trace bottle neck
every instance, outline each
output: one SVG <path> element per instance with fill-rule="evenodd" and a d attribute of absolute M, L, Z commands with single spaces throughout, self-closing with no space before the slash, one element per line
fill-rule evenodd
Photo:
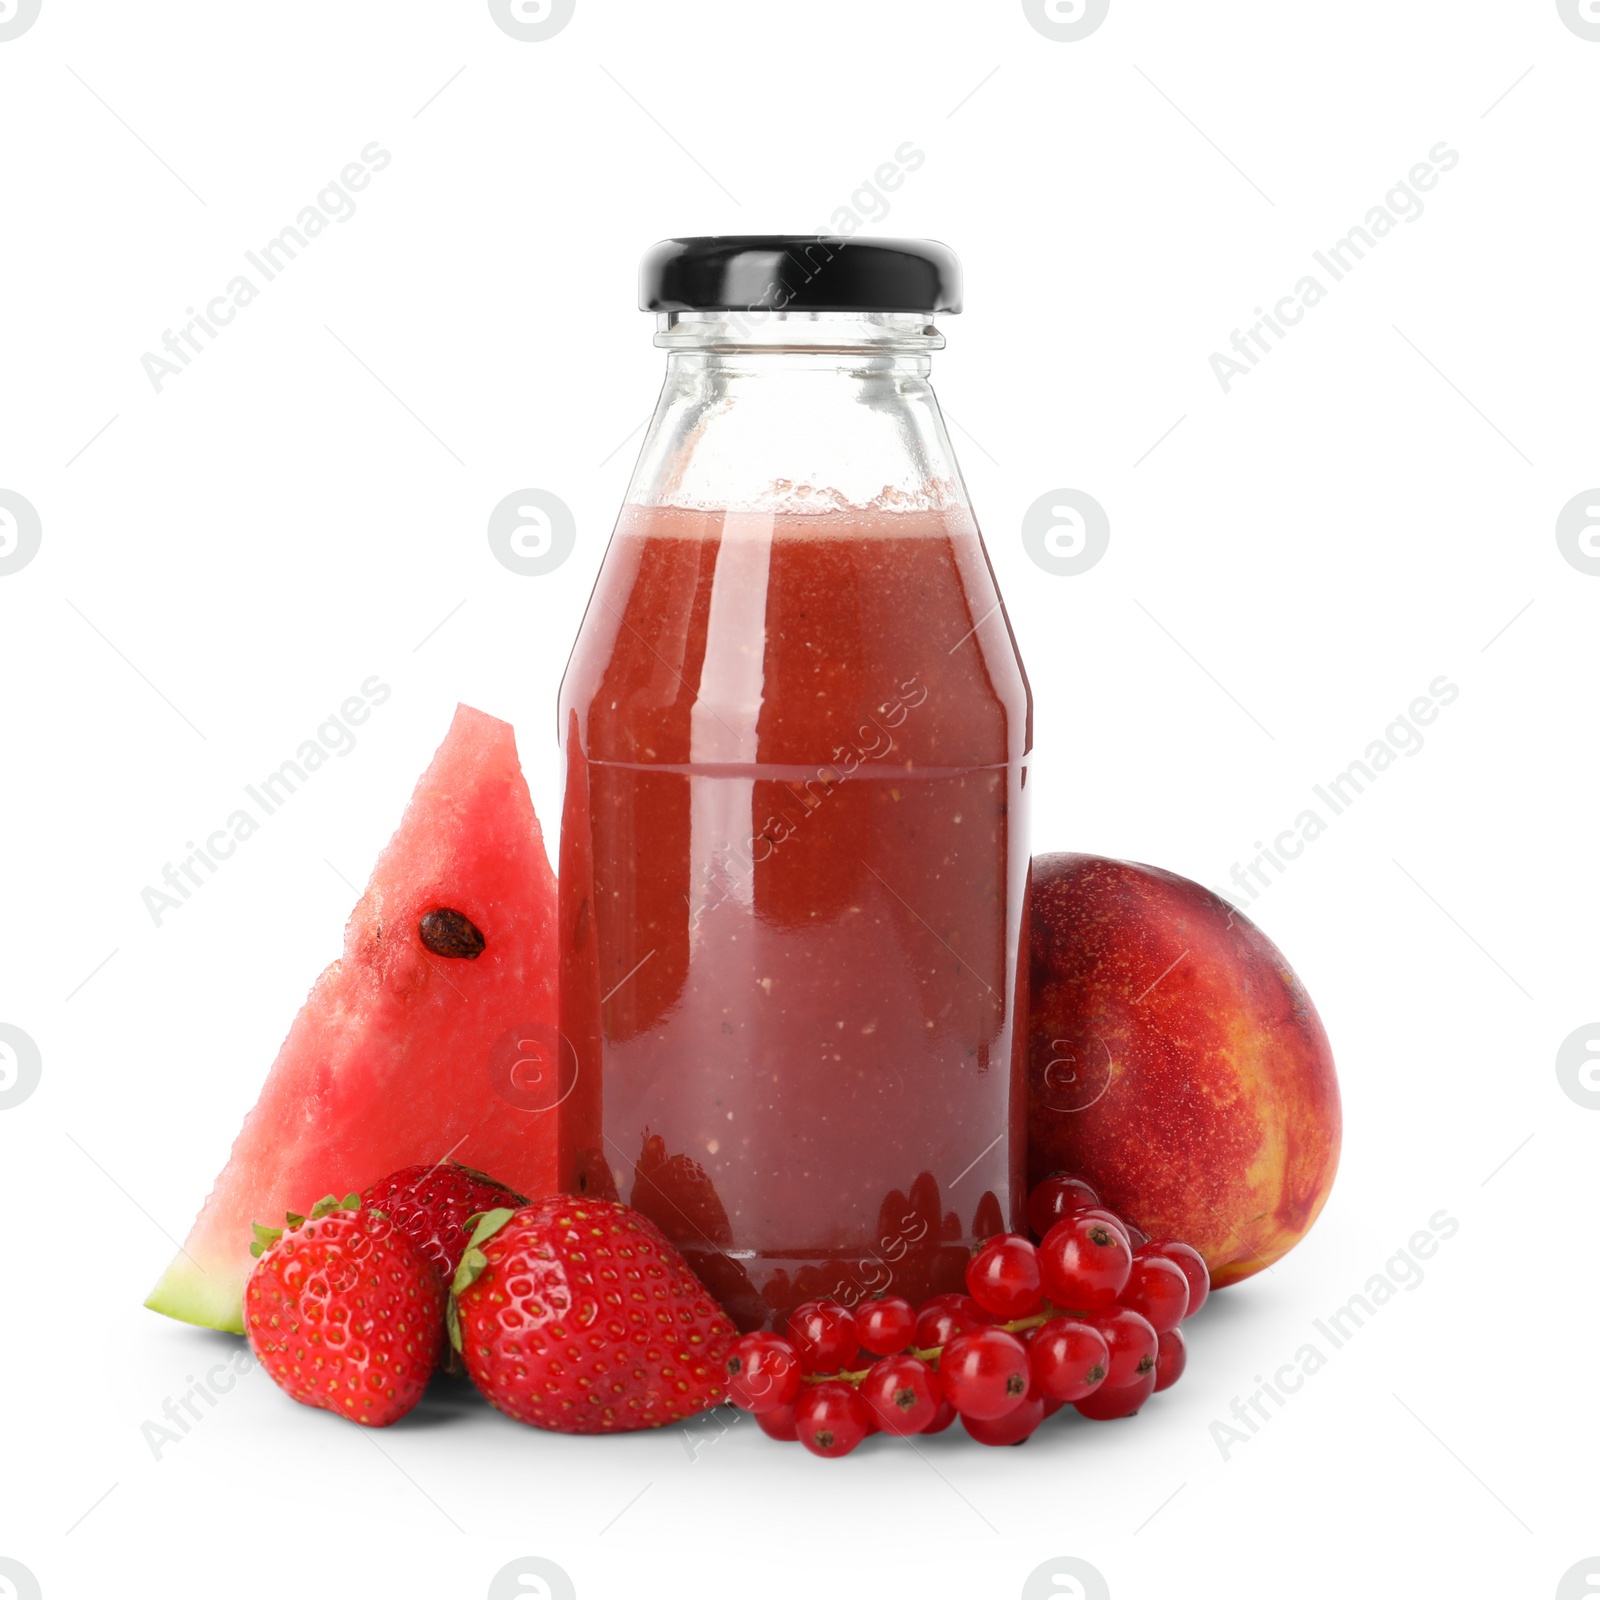
<path fill-rule="evenodd" d="M 965 492 L 930 382 L 931 355 L 945 340 L 925 314 L 749 310 L 664 313 L 654 343 L 668 351 L 667 377 L 627 497 L 634 505 L 809 513 L 855 509 L 950 510 L 967 507 Z"/>
<path fill-rule="evenodd" d="M 944 338 L 925 313 L 799 312 L 752 307 L 727 310 L 661 313 L 653 343 L 677 356 L 714 356 L 751 359 L 820 357 L 824 366 L 847 369 L 858 361 L 907 361 L 926 374 L 930 354 L 944 347 Z"/>

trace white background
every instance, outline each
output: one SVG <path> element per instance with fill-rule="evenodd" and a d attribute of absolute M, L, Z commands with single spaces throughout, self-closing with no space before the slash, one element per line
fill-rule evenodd
<path fill-rule="evenodd" d="M 37 1041 L 41 1086 L 0 1118 L 0 1554 L 25 1563 L 46 1596 L 480 1595 L 513 1557 L 557 1560 L 580 1596 L 1013 1595 L 1052 1556 L 1092 1561 L 1114 1596 L 1555 1595 L 1563 1572 L 1600 1549 L 1586 1445 L 1600 1423 L 1593 1363 L 1596 1115 L 1557 1084 L 1557 1046 L 1595 1017 L 1595 632 L 1600 583 L 1557 550 L 1557 513 L 1599 480 L 1594 185 L 1600 47 L 1564 24 L 1556 4 L 1124 0 L 1080 43 L 1046 39 L 1016 4 L 585 0 L 556 38 L 519 43 L 479 3 L 245 7 L 46 0 L 36 24 L 0 47 L 0 483 L 39 510 L 41 552 L 0 584 L 0 1018 Z M 876 232 L 944 238 L 966 262 L 969 303 L 934 371 L 1030 673 L 1037 705 L 1035 847 L 1128 855 L 1220 885 L 1443 673 L 1460 698 L 1251 908 L 1316 996 L 1339 1060 L 1347 1115 L 1343 1168 L 1322 1222 L 1276 1270 L 1218 1297 L 1192 1327 L 1189 1375 L 1130 1423 L 1050 1426 L 1023 1450 L 983 1451 L 955 1430 L 915 1451 L 881 1440 L 833 1464 L 739 1428 L 694 1454 L 679 1433 L 584 1441 L 525 1430 L 478 1405 L 437 1400 L 380 1437 L 292 1405 L 257 1371 L 156 1461 L 139 1428 L 232 1344 L 140 1308 L 205 1192 L 285 1030 L 459 699 L 514 721 L 540 815 L 558 816 L 554 692 L 661 374 L 633 289 L 640 252 L 666 234 L 819 229 L 848 205 Z M 359 737 L 159 929 L 139 894 L 374 672 L 395 691 Z M 159 395 L 139 361 L 375 139 L 393 160 L 335 223 Z M 1228 395 L 1207 362 L 1443 140 L 1460 164 Z M 1210 1428 L 1442 1208 L 1459 1232 L 1256 1436 L 1224 1458 Z M 577 516 L 577 552 L 552 576 L 516 577 L 488 549 L 489 510 L 522 486 L 557 493 Z M 1082 577 L 1043 574 L 1020 545 L 1025 508 L 1062 486 L 1094 495 L 1111 518 L 1110 553 Z M 907 139 L 927 158 L 883 206 L 860 184 Z"/>

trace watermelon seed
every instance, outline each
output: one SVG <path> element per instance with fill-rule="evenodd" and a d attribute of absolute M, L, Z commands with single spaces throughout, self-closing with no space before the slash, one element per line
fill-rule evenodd
<path fill-rule="evenodd" d="M 419 922 L 419 935 L 424 946 L 434 954 L 447 958 L 474 960 L 484 952 L 486 942 L 480 930 L 461 912 L 446 907 L 424 914 Z"/>

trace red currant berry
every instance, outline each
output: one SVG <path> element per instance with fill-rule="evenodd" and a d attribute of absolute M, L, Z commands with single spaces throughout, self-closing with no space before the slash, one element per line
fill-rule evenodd
<path fill-rule="evenodd" d="M 1043 1418 L 1047 1420 L 1063 1409 L 1067 1402 L 1042 1394 Z"/>
<path fill-rule="evenodd" d="M 1136 1224 L 1125 1218 L 1120 1218 L 1123 1228 L 1129 1239 L 1131 1248 L 1136 1251 L 1148 1245 L 1150 1241 L 1149 1235 Z"/>
<path fill-rule="evenodd" d="M 1117 1213 L 1104 1206 L 1082 1207 L 1070 1214 L 1075 1217 L 1086 1216 L 1107 1223 L 1129 1240 L 1130 1254 L 1133 1246 L 1129 1223 Z"/>
<path fill-rule="evenodd" d="M 922 1433 L 930 1435 L 941 1433 L 949 1428 L 956 1418 L 957 1412 L 947 1399 L 940 1397 L 937 1411 L 929 1423 L 922 1429 Z"/>
<path fill-rule="evenodd" d="M 791 1314 L 788 1325 L 788 1337 L 805 1372 L 831 1374 L 845 1369 L 856 1356 L 859 1344 L 854 1318 L 849 1310 L 836 1302 L 814 1300 L 803 1303 Z"/>
<path fill-rule="evenodd" d="M 1126 1285 L 1131 1268 L 1131 1252 L 1125 1235 L 1092 1212 L 1075 1212 L 1053 1226 L 1038 1249 L 1044 1290 L 1054 1304 L 1063 1310 L 1090 1311 L 1112 1304 Z"/>
<path fill-rule="evenodd" d="M 1029 1225 L 1036 1234 L 1042 1237 L 1061 1218 L 1073 1211 L 1088 1206 L 1099 1206 L 1099 1196 L 1086 1182 L 1064 1174 L 1053 1174 L 1036 1185 L 1028 1198 L 1027 1211 Z"/>
<path fill-rule="evenodd" d="M 1091 1324 L 1061 1317 L 1046 1323 L 1037 1332 L 1029 1347 L 1030 1365 L 1034 1380 L 1045 1395 L 1061 1402 L 1074 1402 L 1087 1396 L 1105 1381 L 1109 1364 L 1109 1350 L 1104 1336 Z"/>
<path fill-rule="evenodd" d="M 965 1418 L 996 1419 L 1018 1405 L 1027 1395 L 1030 1379 L 1027 1351 L 1014 1336 L 998 1328 L 988 1327 L 957 1335 L 944 1348 L 939 1363 L 939 1381 L 945 1396 Z"/>
<path fill-rule="evenodd" d="M 790 1404 L 756 1414 L 757 1424 L 768 1437 L 784 1442 L 795 1442 L 798 1437 L 796 1426 L 796 1405 Z"/>
<path fill-rule="evenodd" d="M 1018 1234 L 1002 1234 L 988 1240 L 967 1265 L 966 1280 L 969 1293 L 986 1312 L 1005 1320 L 1025 1317 L 1039 1309 L 1043 1299 L 1037 1251 L 1031 1242 Z"/>
<path fill-rule="evenodd" d="M 855 1311 L 856 1332 L 861 1346 L 874 1355 L 886 1356 L 899 1353 L 910 1345 L 915 1334 L 917 1313 L 907 1300 L 899 1297 L 887 1297 L 869 1301 Z"/>
<path fill-rule="evenodd" d="M 1155 1392 L 1160 1392 L 1174 1385 L 1182 1375 L 1187 1361 L 1186 1346 L 1182 1332 L 1176 1328 L 1160 1332 L 1158 1339 Z"/>
<path fill-rule="evenodd" d="M 1181 1241 L 1165 1239 L 1149 1247 L 1178 1265 L 1188 1281 L 1189 1295 L 1186 1317 L 1192 1317 L 1207 1300 L 1210 1290 L 1209 1273 L 1204 1259 L 1195 1248 Z"/>
<path fill-rule="evenodd" d="M 997 1446 L 1021 1444 L 1035 1432 L 1045 1416 L 1045 1402 L 1042 1396 L 1024 1400 L 998 1419 L 983 1419 L 962 1414 L 962 1423 L 967 1433 L 976 1441 L 984 1445 Z"/>
<path fill-rule="evenodd" d="M 848 1454 L 867 1437 L 871 1429 L 871 1418 L 866 1404 L 852 1384 L 839 1381 L 828 1381 L 808 1387 L 795 1405 L 795 1424 L 800 1442 L 813 1453 L 829 1459 Z"/>
<path fill-rule="evenodd" d="M 799 1394 L 802 1370 L 793 1347 L 784 1339 L 770 1332 L 754 1332 L 742 1336 L 734 1342 L 727 1359 L 728 1397 L 732 1403 L 756 1414 L 792 1404 Z"/>
<path fill-rule="evenodd" d="M 1075 1409 L 1083 1416 L 1091 1420 L 1111 1420 L 1135 1414 L 1154 1391 L 1156 1379 L 1153 1369 L 1134 1384 L 1118 1389 L 1104 1384 L 1094 1393 L 1076 1404 Z"/>
<path fill-rule="evenodd" d="M 874 1363 L 858 1391 L 883 1432 L 901 1436 L 922 1433 L 937 1414 L 940 1402 L 938 1387 L 928 1364 L 909 1354 L 895 1354 Z"/>
<path fill-rule="evenodd" d="M 1158 1347 L 1158 1335 L 1147 1319 L 1137 1312 L 1125 1306 L 1115 1306 L 1093 1313 L 1089 1323 L 1105 1338 L 1109 1354 L 1104 1388 L 1120 1389 L 1134 1384 L 1154 1371 Z"/>
<path fill-rule="evenodd" d="M 1180 1267 L 1165 1256 L 1152 1253 L 1147 1245 L 1135 1253 L 1128 1282 L 1119 1298 L 1121 1303 L 1137 1311 L 1147 1319 L 1159 1334 L 1177 1327 L 1186 1313 L 1188 1300 L 1188 1282 Z"/>
<path fill-rule="evenodd" d="M 938 1349 L 958 1334 L 989 1325 L 991 1320 L 974 1299 L 962 1294 L 948 1293 L 930 1298 L 919 1311 L 914 1337 L 916 1346 L 922 1349 Z"/>

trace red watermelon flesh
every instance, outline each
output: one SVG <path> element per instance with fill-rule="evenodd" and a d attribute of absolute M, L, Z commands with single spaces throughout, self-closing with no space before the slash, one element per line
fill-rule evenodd
<path fill-rule="evenodd" d="M 558 1073 L 543 1071 L 557 1038 L 557 892 L 509 724 L 462 705 L 346 925 L 343 957 L 324 971 L 297 1017 L 185 1245 L 145 1304 L 177 1319 L 239 1333 L 253 1221 L 281 1225 L 286 1211 L 305 1212 L 325 1194 L 355 1192 L 407 1164 L 454 1158 L 533 1198 L 557 1187 Z M 437 955 L 421 941 L 420 918 L 442 908 L 459 912 L 481 932 L 485 946 L 475 958 Z"/>

